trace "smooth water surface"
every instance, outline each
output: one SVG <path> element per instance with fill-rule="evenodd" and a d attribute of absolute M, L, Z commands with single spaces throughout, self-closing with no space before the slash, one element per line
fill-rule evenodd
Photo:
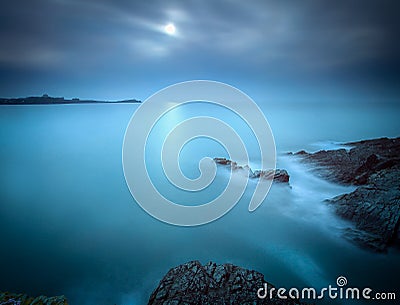
<path fill-rule="evenodd" d="M 311 105 L 299 108 L 294 105 L 275 105 L 262 107 L 275 136 L 278 155 L 278 168 L 286 168 L 291 176 L 290 186 L 274 184 L 265 202 L 253 214 L 247 211 L 248 202 L 255 184 L 251 181 L 244 195 L 236 207 L 219 220 L 200 227 L 178 227 L 161 223 L 144 212 L 134 201 L 125 183 L 121 161 L 122 146 L 125 128 L 138 105 L 81 105 L 0 106 L 0 235 L 2 243 L 0 258 L 0 290 L 51 295 L 65 294 L 72 304 L 145 304 L 151 292 L 165 273 L 173 266 L 195 259 L 205 263 L 211 260 L 220 263 L 229 262 L 262 272 L 270 283 L 288 288 L 309 286 L 322 287 L 335 284 L 337 276 L 346 276 L 350 286 L 367 287 L 383 291 L 393 291 L 399 287 L 400 255 L 393 249 L 386 255 L 371 253 L 358 248 L 341 237 L 341 230 L 351 224 L 337 218 L 323 200 L 348 191 L 353 188 L 334 185 L 316 177 L 294 157 L 285 156 L 284 152 L 304 149 L 315 151 L 334 141 L 339 142 L 385 136 L 399 136 L 400 124 L 397 118 L 399 111 L 395 106 L 321 106 Z M 198 162 L 201 157 L 225 156 L 225 152 L 216 142 L 201 139 L 187 145 L 182 152 L 182 171 L 189 176 L 196 177 Z M 240 130 L 244 128 L 238 120 L 221 110 L 198 107 L 175 113 L 174 119 L 179 120 L 194 114 L 219 114 Z M 178 194 L 159 174 L 153 180 L 167 197 L 190 204 L 195 198 L 193 194 Z M 202 196 L 202 201 L 214 197 L 223 189 L 228 172 L 220 167 L 216 180 Z M 244 130 L 242 134 L 248 146 L 253 167 L 257 166 L 256 138 Z M 149 144 L 148 160 L 158 159 L 160 144 Z M 150 161 L 149 172 L 158 173 L 160 163 Z M 152 134 L 155 140 L 162 137 L 162 128 Z"/>

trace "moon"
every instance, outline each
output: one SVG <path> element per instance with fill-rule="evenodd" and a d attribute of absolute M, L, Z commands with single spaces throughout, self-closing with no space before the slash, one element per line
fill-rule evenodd
<path fill-rule="evenodd" d="M 172 23 L 168 23 L 168 24 L 164 26 L 164 30 L 166 34 L 173 36 L 176 32 L 176 28 L 174 24 Z"/>

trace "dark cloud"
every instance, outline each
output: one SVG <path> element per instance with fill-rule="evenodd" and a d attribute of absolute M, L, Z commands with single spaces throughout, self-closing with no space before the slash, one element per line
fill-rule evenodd
<path fill-rule="evenodd" d="M 34 74 L 45 84 L 52 80 L 51 87 L 62 89 L 63 84 L 85 83 L 86 87 L 95 86 L 111 78 L 121 83 L 129 81 L 139 83 L 164 80 L 184 80 L 193 77 L 227 79 L 235 79 L 239 84 L 243 75 L 262 78 L 277 76 L 288 81 L 299 76 L 311 78 L 348 76 L 360 80 L 387 81 L 400 79 L 399 66 L 400 45 L 398 38 L 400 23 L 397 13 L 400 7 L 397 1 L 237 1 L 230 0 L 210 1 L 174 1 L 44 0 L 33 1 L 19 0 L 5 2 L 0 13 L 0 38 L 2 42 L 0 53 L 0 78 L 4 81 L 0 89 L 2 95 L 21 95 L 29 85 L 29 75 Z M 162 29 L 169 22 L 175 23 L 177 31 L 175 36 L 167 36 Z M 6 81 L 11 73 L 16 80 L 20 74 L 20 92 L 13 92 L 15 86 Z M 76 95 L 82 88 L 75 84 Z"/>

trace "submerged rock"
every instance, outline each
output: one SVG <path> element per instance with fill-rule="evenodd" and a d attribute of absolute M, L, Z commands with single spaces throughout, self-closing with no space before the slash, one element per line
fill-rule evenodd
<path fill-rule="evenodd" d="M 45 296 L 31 297 L 24 294 L 18 294 L 6 292 L 0 292 L 0 304 L 3 305 L 40 305 L 69 305 L 65 296 L 59 296 L 49 297 Z"/>
<path fill-rule="evenodd" d="M 256 178 L 269 180 L 273 179 L 274 182 L 289 183 L 290 176 L 287 171 L 283 169 L 269 170 L 257 170 L 253 171 L 248 165 L 241 166 L 237 164 L 237 162 L 224 158 L 214 158 L 214 160 L 217 164 L 224 165 L 230 165 L 233 171 L 242 171 L 246 173 L 250 178 Z"/>
<path fill-rule="evenodd" d="M 393 139 L 384 138 L 380 139 L 370 140 L 343 144 L 349 146 L 349 150 L 344 149 L 324 151 L 320 151 L 312 154 L 303 152 L 297 153 L 305 162 L 317 165 L 316 171 L 330 180 L 344 184 L 358 186 L 356 190 L 348 194 L 341 195 L 326 201 L 332 204 L 337 214 L 342 217 L 351 221 L 355 224 L 355 228 L 347 228 L 345 236 L 358 244 L 380 252 L 386 251 L 388 246 L 400 243 L 399 233 L 400 212 L 400 138 Z"/>
<path fill-rule="evenodd" d="M 203 266 L 199 261 L 192 261 L 171 269 L 160 282 L 158 286 L 151 295 L 149 300 L 148 305 L 168 304 L 203 305 L 237 304 L 240 305 L 273 304 L 290 305 L 300 304 L 299 300 L 283 300 L 276 297 L 272 299 L 267 298 L 261 299 L 257 297 L 257 292 L 266 282 L 263 275 L 256 271 L 246 269 L 230 264 L 217 265 L 216 263 L 210 262 Z M 269 282 L 268 287 L 273 287 Z"/>

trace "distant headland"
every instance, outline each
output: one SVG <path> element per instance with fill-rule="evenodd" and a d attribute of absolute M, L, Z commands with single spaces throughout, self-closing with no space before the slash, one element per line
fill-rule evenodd
<path fill-rule="evenodd" d="M 108 101 L 86 100 L 82 100 L 78 98 L 66 99 L 63 97 L 51 97 L 46 94 L 40 96 L 34 96 L 22 98 L 0 98 L 0 105 L 31 105 L 54 104 L 78 104 L 101 103 L 106 103 L 110 104 L 121 103 L 141 103 L 141 101 L 134 99 L 123 100 L 117 101 Z"/>

